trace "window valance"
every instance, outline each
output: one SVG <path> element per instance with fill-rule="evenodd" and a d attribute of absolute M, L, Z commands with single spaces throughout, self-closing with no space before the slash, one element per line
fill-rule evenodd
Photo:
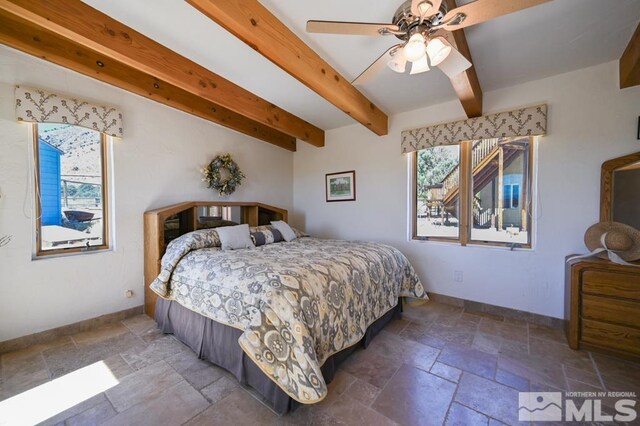
<path fill-rule="evenodd" d="M 39 89 L 20 86 L 16 86 L 15 94 L 16 100 L 16 116 L 18 121 L 68 124 L 80 126 L 95 130 L 111 136 L 122 138 L 123 134 L 122 114 L 117 108 L 95 105 L 86 101 L 60 95 Z"/>
<path fill-rule="evenodd" d="M 463 120 L 403 131 L 401 135 L 401 149 L 403 154 L 435 146 L 455 144 L 464 141 L 504 137 L 546 135 L 547 119 L 547 104 L 535 106 Z"/>

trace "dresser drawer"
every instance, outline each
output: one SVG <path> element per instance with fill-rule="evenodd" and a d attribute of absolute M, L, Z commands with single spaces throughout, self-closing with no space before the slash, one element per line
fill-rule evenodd
<path fill-rule="evenodd" d="M 626 298 L 640 301 L 640 274 L 629 274 L 618 272 L 610 272 L 595 270 L 587 270 L 582 273 L 582 293 Z"/>
<path fill-rule="evenodd" d="M 640 355 L 640 330 L 634 328 L 585 319 L 581 320 L 581 340 L 587 343 L 601 347 L 614 349 L 636 355 Z"/>
<path fill-rule="evenodd" d="M 582 299 L 582 304 L 581 315 L 583 318 L 600 321 L 635 327 L 640 329 L 640 302 L 622 300 L 583 294 Z"/>

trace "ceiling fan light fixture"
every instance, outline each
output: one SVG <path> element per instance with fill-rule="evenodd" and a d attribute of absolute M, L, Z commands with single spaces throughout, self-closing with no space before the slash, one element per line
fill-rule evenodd
<path fill-rule="evenodd" d="M 388 67 L 395 72 L 404 73 L 406 69 L 407 60 L 404 54 L 404 49 L 400 48 L 395 51 L 392 55 L 391 59 L 387 63 Z"/>
<path fill-rule="evenodd" d="M 432 66 L 436 66 L 446 59 L 451 52 L 452 48 L 450 44 L 442 37 L 437 37 L 430 40 L 426 47 L 426 51 Z"/>
<path fill-rule="evenodd" d="M 415 62 L 426 56 L 425 55 L 425 39 L 423 35 L 419 33 L 414 33 L 410 38 L 404 48 L 404 55 L 406 59 L 411 62 Z"/>
<path fill-rule="evenodd" d="M 410 73 L 411 75 L 425 72 L 430 70 L 428 60 L 426 55 L 424 56 L 418 60 L 413 62 L 412 64 Z"/>

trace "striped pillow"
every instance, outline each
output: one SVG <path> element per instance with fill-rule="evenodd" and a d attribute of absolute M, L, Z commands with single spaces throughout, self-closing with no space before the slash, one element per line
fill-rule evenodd
<path fill-rule="evenodd" d="M 263 245 L 284 241 L 282 234 L 277 229 L 270 227 L 251 227 L 251 237 L 256 247 Z"/>

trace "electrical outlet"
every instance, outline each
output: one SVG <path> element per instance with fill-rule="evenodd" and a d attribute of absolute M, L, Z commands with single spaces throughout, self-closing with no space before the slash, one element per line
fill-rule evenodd
<path fill-rule="evenodd" d="M 455 272 L 454 270 L 454 282 L 462 283 L 463 281 L 463 271 L 456 270 Z"/>
<path fill-rule="evenodd" d="M 132 298 L 134 296 L 134 292 L 131 290 L 127 290 L 125 293 L 126 297 L 128 298 Z"/>

